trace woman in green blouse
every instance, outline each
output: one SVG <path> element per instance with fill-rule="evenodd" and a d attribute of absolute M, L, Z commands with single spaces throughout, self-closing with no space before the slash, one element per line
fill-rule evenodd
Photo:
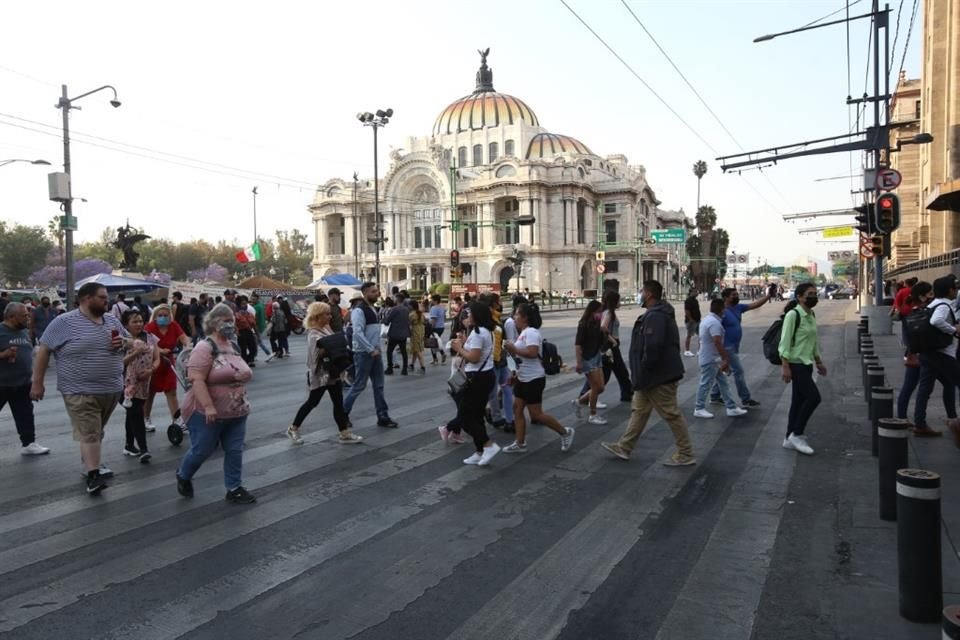
<path fill-rule="evenodd" d="M 782 378 L 785 383 L 792 383 L 792 397 L 787 426 L 787 434 L 782 446 L 810 456 L 815 452 L 807 442 L 804 432 L 807 423 L 821 401 L 821 396 L 813 378 L 814 364 L 819 375 L 825 376 L 827 371 L 821 360 L 818 341 L 816 319 L 813 309 L 818 301 L 817 289 L 814 283 L 802 283 L 796 287 L 794 301 L 788 304 L 785 312 L 778 352 L 782 361 Z"/>

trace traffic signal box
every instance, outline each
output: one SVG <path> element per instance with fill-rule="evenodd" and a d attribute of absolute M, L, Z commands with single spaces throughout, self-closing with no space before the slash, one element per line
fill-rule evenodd
<path fill-rule="evenodd" d="M 859 215 L 855 216 L 858 231 L 866 235 L 875 234 L 873 205 L 870 203 L 866 203 L 853 209 L 858 212 Z"/>
<path fill-rule="evenodd" d="M 898 197 L 892 193 L 884 193 L 878 198 L 874 208 L 874 225 L 877 231 L 884 234 L 889 234 L 895 231 L 900 225 L 900 210 Z"/>
<path fill-rule="evenodd" d="M 874 257 L 878 257 L 883 256 L 883 236 L 879 235 L 873 235 L 870 239 L 871 245 L 870 243 L 871 252 Z"/>

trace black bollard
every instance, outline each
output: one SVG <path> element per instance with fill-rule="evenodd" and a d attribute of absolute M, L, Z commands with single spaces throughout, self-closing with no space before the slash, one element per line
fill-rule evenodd
<path fill-rule="evenodd" d="M 861 315 L 860 318 L 860 324 L 862 324 L 869 333 L 869 316 L 867 315 Z"/>
<path fill-rule="evenodd" d="M 880 387 L 884 386 L 885 377 L 883 368 L 878 365 L 874 365 L 867 368 L 867 382 L 865 388 L 865 394 L 868 407 L 868 416 L 871 410 L 872 394 L 872 389 L 875 387 Z"/>
<path fill-rule="evenodd" d="M 867 336 L 865 326 L 864 328 L 862 325 L 857 327 L 857 352 L 860 353 L 861 351 L 865 336 Z"/>
<path fill-rule="evenodd" d="M 882 520 L 891 521 L 897 521 L 897 503 L 896 494 L 897 470 L 908 467 L 908 451 L 909 421 L 895 418 L 886 418 L 879 421 L 878 431 L 879 447 L 878 481 L 879 491 L 879 515 Z"/>
<path fill-rule="evenodd" d="M 894 411 L 894 390 L 889 387 L 874 387 L 871 391 L 870 413 L 869 418 L 871 423 L 872 441 L 872 455 L 876 458 L 879 454 L 879 446 L 878 437 L 879 420 L 893 417 Z"/>
<path fill-rule="evenodd" d="M 897 541 L 899 576 L 899 602 L 900 612 L 903 617 L 914 622 L 936 622 L 941 620 L 943 606 L 942 601 L 941 534 L 940 478 L 938 474 L 925 470 L 904 468 L 897 471 L 897 508 L 899 516 L 897 527 Z"/>
<path fill-rule="evenodd" d="M 956 605 L 951 605 L 943 609 L 942 616 L 942 640 L 960 640 L 960 606 Z"/>
<path fill-rule="evenodd" d="M 879 366 L 879 359 L 877 356 L 869 355 L 864 355 L 861 359 L 862 381 L 862 387 L 864 390 L 864 397 L 867 402 L 866 387 L 867 389 L 867 372 L 869 368 Z"/>

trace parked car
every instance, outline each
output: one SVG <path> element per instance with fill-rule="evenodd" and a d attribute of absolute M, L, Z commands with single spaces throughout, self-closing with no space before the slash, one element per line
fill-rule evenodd
<path fill-rule="evenodd" d="M 833 300 L 848 300 L 856 298 L 856 290 L 852 288 L 843 288 L 835 291 L 829 294 L 829 298 Z"/>

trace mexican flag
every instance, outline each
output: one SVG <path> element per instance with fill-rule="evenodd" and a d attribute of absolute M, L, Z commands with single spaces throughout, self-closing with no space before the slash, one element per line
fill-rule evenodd
<path fill-rule="evenodd" d="M 253 245 L 241 251 L 236 253 L 236 258 L 239 263 L 247 263 L 260 260 L 261 256 L 260 248 L 258 243 L 254 243 Z"/>

